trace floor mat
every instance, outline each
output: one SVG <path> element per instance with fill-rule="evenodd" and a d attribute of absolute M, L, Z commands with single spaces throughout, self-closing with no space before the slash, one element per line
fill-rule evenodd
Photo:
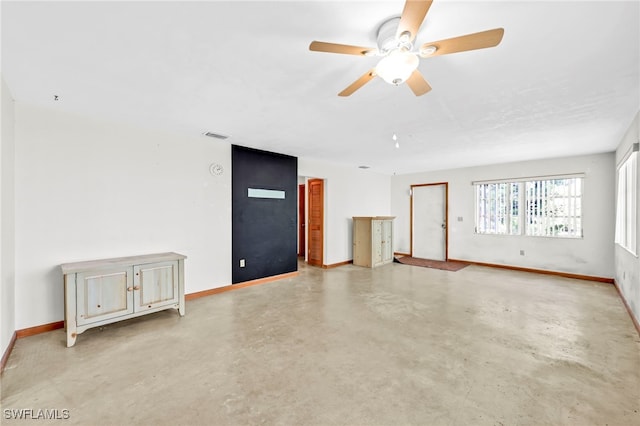
<path fill-rule="evenodd" d="M 417 258 L 409 256 L 404 256 L 400 257 L 396 257 L 395 260 L 399 263 L 416 266 L 425 267 L 444 270 L 451 271 L 457 271 L 469 265 L 468 263 L 457 261 L 442 261 L 425 259 Z"/>

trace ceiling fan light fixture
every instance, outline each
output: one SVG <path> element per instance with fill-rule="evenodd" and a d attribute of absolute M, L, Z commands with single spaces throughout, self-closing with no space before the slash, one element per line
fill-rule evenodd
<path fill-rule="evenodd" d="M 433 45 L 426 45 L 428 46 L 423 46 L 421 47 L 419 52 L 420 56 L 425 57 L 433 55 L 437 50 L 437 47 Z"/>
<path fill-rule="evenodd" d="M 431 6 L 433 0 L 406 0 L 401 15 L 392 17 L 379 24 L 376 35 L 377 49 L 366 47 L 314 41 L 309 46 L 309 50 L 321 52 L 345 54 L 360 56 L 378 56 L 382 57 L 378 64 L 337 94 L 342 97 L 349 96 L 369 82 L 377 75 L 389 84 L 398 85 L 406 82 L 415 96 L 421 96 L 430 91 L 431 87 L 417 68 L 420 58 L 425 58 L 436 55 L 443 55 L 493 47 L 499 45 L 504 35 L 504 28 L 498 28 L 426 43 L 414 47 L 413 42 L 420 29 Z"/>
<path fill-rule="evenodd" d="M 407 80 L 418 66 L 419 60 L 415 53 L 398 49 L 393 51 L 379 62 L 375 69 L 378 76 L 388 83 L 398 86 Z"/>

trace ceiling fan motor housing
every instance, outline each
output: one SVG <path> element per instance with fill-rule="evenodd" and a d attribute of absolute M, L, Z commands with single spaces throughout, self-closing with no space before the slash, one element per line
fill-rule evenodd
<path fill-rule="evenodd" d="M 377 36 L 377 43 L 379 52 L 383 55 L 385 55 L 394 50 L 398 49 L 410 51 L 412 49 L 412 45 L 408 40 L 401 40 L 396 37 L 398 26 L 400 22 L 400 16 L 397 17 L 393 17 L 382 23 L 378 29 Z"/>

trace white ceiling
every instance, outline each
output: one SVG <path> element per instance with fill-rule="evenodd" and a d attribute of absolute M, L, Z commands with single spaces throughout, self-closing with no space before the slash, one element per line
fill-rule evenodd
<path fill-rule="evenodd" d="M 405 1 L 250 1 L 206 2 L 14 2 L 2 1 L 2 73 L 16 101 L 194 135 L 209 131 L 233 135 L 226 142 L 211 139 L 211 143 L 230 143 L 354 166 L 367 165 L 374 171 L 391 174 L 614 151 L 640 107 L 640 1 L 468 1 L 435 0 L 415 41 L 419 44 L 499 27 L 506 29 L 501 45 L 493 48 L 422 59 L 419 68 L 434 90 L 417 98 L 406 85 L 394 87 L 377 78 L 347 99 L 336 94 L 375 65 L 377 58 L 310 52 L 307 45 L 313 40 L 375 47 L 375 35 L 378 24 L 401 13 Z M 391 138 L 396 132 L 401 148 L 396 149 Z"/>

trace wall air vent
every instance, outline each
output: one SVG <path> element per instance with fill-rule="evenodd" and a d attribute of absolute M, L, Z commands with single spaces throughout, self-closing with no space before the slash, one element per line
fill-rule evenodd
<path fill-rule="evenodd" d="M 223 140 L 229 138 L 229 137 L 230 136 L 217 133 L 211 132 L 206 132 L 202 135 Z"/>

